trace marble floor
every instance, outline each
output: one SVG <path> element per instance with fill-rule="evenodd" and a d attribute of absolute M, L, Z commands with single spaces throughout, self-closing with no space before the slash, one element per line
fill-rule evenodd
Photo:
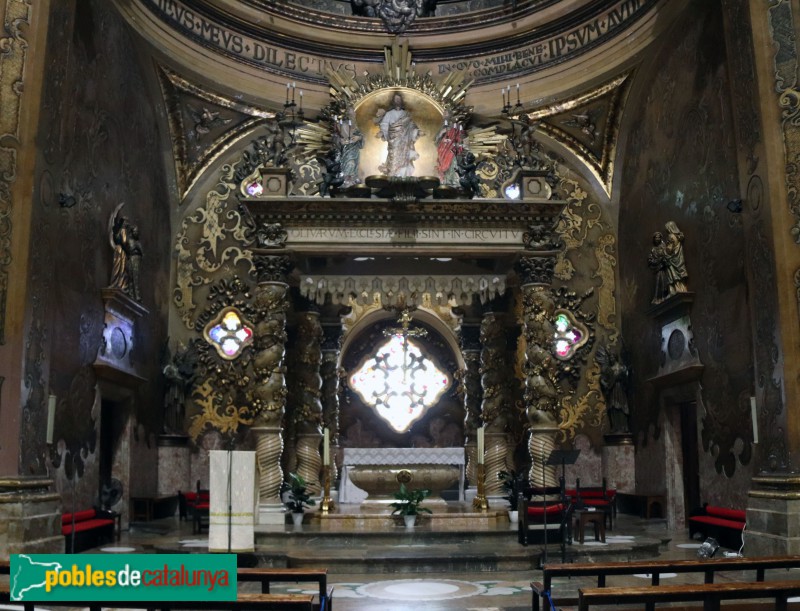
<path fill-rule="evenodd" d="M 338 611 L 388 611 L 447 610 L 490 611 L 496 610 L 519 611 L 531 609 L 530 581 L 542 579 L 540 571 L 533 569 L 511 570 L 463 570 L 446 572 L 406 570 L 374 572 L 356 569 L 358 565 L 345 564 L 329 574 L 329 585 L 334 587 L 334 608 Z M 151 522 L 134 524 L 129 532 L 123 532 L 120 542 L 91 551 L 108 553 L 168 551 L 201 551 L 207 546 L 207 533 L 193 534 L 190 524 L 170 518 Z M 665 520 L 644 520 L 637 517 L 621 514 L 612 531 L 608 531 L 606 544 L 587 539 L 583 546 L 596 549 L 618 545 L 634 545 L 637 540 L 658 540 L 658 557 L 666 559 L 694 558 L 699 542 L 689 540 L 687 532 L 668 532 Z M 474 555 L 518 554 L 521 548 L 538 554 L 542 549 L 534 544 L 525 549 L 517 543 L 514 529 L 507 524 L 497 527 L 506 530 L 508 537 L 491 537 L 470 543 Z M 435 547 L 452 545 L 451 542 L 400 544 L 424 566 L 428 554 L 443 553 Z M 576 595 L 578 587 L 590 587 L 594 582 L 580 579 L 562 579 L 553 584 L 554 595 Z M 367 544 L 369 553 L 380 554 L 396 553 L 398 545 L 390 540 L 375 539 Z M 672 575 L 662 576 L 662 583 L 702 583 L 702 575 Z M 315 587 L 287 584 L 272 587 L 272 592 L 303 592 L 316 593 Z M 647 583 L 648 575 L 613 578 L 613 585 L 641 585 Z M 794 575 L 774 571 L 767 579 L 800 578 L 800 571 L 791 571 Z M 753 577 L 727 573 L 718 576 L 718 581 L 748 579 Z M 281 538 L 275 532 L 276 545 L 294 545 L 292 536 Z M 559 561 L 559 548 L 553 545 L 549 553 L 551 561 Z M 312 541 L 319 539 L 311 526 L 304 525 Z M 241 589 L 257 588 L 256 584 L 242 584 Z M 286 524 L 284 534 L 289 535 L 294 527 Z M 357 546 L 355 534 L 349 548 Z M 353 572 L 341 572 L 349 567 Z M 754 606 L 739 607 L 748 610 Z"/>

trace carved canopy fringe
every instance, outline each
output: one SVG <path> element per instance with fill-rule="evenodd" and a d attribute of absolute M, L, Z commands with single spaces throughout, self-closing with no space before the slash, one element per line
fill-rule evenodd
<path fill-rule="evenodd" d="M 471 304 L 474 296 L 478 295 L 482 303 L 502 294 L 506 291 L 506 278 L 502 276 L 481 275 L 415 276 L 341 276 L 311 275 L 302 277 L 300 284 L 300 291 L 303 297 L 321 304 L 325 302 L 326 296 L 330 295 L 331 301 L 336 304 L 348 304 L 352 295 L 360 303 L 371 303 L 375 293 L 380 293 L 383 306 L 402 304 L 410 306 L 421 305 L 424 294 L 430 294 L 433 304 L 458 306 Z"/>

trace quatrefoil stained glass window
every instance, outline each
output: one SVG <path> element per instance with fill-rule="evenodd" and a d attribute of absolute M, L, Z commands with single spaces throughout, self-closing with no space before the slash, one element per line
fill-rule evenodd
<path fill-rule="evenodd" d="M 222 310 L 215 319 L 209 322 L 205 328 L 204 333 L 205 338 L 217 351 L 221 357 L 229 360 L 238 357 L 246 346 L 253 342 L 253 329 L 236 308 L 229 307 Z"/>
<path fill-rule="evenodd" d="M 350 387 L 393 429 L 399 433 L 405 432 L 434 405 L 450 385 L 451 381 L 448 375 L 439 369 L 435 363 L 424 355 L 417 345 L 402 334 L 393 335 L 362 363 L 349 378 Z"/>
<path fill-rule="evenodd" d="M 571 313 L 565 310 L 557 310 L 555 313 L 555 326 L 556 328 L 554 342 L 555 352 L 558 359 L 565 360 L 570 360 L 577 350 L 587 342 L 588 338 L 588 329 L 582 324 L 575 320 Z"/>

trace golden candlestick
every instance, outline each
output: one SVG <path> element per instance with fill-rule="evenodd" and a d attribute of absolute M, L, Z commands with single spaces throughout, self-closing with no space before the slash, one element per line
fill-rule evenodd
<path fill-rule="evenodd" d="M 331 473 L 332 471 L 330 463 L 323 466 L 323 497 L 320 503 L 320 509 L 322 513 L 327 513 L 335 509 L 335 505 L 330 495 L 331 483 Z"/>
<path fill-rule="evenodd" d="M 487 499 L 485 495 L 485 466 L 481 460 L 477 466 L 476 470 L 477 488 L 477 492 L 476 496 L 473 500 L 473 508 L 481 512 L 488 512 L 489 507 Z"/>

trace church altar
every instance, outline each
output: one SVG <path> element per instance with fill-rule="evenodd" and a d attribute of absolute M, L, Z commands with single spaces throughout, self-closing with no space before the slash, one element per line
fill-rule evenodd
<path fill-rule="evenodd" d="M 343 452 L 342 473 L 339 494 L 339 502 L 344 504 L 353 503 L 360 503 L 368 499 L 368 493 L 354 484 L 351 478 L 357 468 L 363 466 L 392 468 L 398 468 L 408 467 L 410 471 L 415 467 L 455 466 L 458 470 L 459 500 L 465 501 L 465 466 L 466 462 L 464 448 L 345 448 Z M 394 490 L 400 490 L 398 482 Z M 409 487 L 421 487 L 411 483 Z"/>

